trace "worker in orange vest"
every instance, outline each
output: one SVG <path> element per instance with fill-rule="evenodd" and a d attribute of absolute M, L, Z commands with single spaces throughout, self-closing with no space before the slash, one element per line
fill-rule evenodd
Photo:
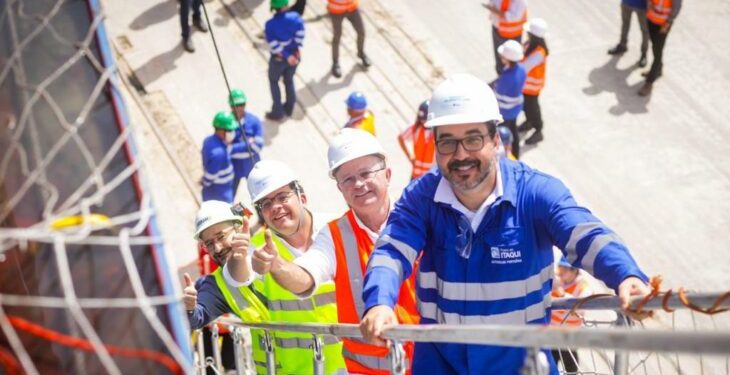
<path fill-rule="evenodd" d="M 647 96 L 652 92 L 653 84 L 662 74 L 663 63 L 662 59 L 664 47 L 668 33 L 673 23 L 681 8 L 682 0 L 648 0 L 646 18 L 647 16 L 649 36 L 652 44 L 653 61 L 650 70 L 643 74 L 646 78 L 645 83 L 639 91 L 639 96 Z"/>
<path fill-rule="evenodd" d="M 494 56 L 496 64 L 495 68 L 498 75 L 501 74 L 504 65 L 501 61 L 497 48 L 508 40 L 514 40 L 521 44 L 524 23 L 527 21 L 527 4 L 526 0 L 489 0 L 484 6 L 490 13 L 490 17 L 492 25 L 492 33 Z"/>
<path fill-rule="evenodd" d="M 593 292 L 588 281 L 583 274 L 580 269 L 571 265 L 565 257 L 561 255 L 560 259 L 556 265 L 555 274 L 553 285 L 552 297 L 563 298 L 582 298 L 590 296 Z M 556 363 L 562 361 L 565 369 L 567 373 L 577 373 L 579 360 L 577 351 L 565 348 L 551 350 Z M 551 325 L 572 326 L 580 327 L 583 323 L 583 314 L 579 311 L 572 314 L 568 315 L 569 311 L 561 310 L 553 310 L 551 317 Z"/>
<path fill-rule="evenodd" d="M 529 20 L 527 28 L 528 39 L 524 46 L 525 56 L 522 63 L 527 73 L 527 77 L 523 89 L 525 122 L 518 127 L 518 132 L 524 132 L 534 129 L 534 133 L 524 141 L 528 145 L 536 144 L 544 139 L 542 131 L 543 125 L 538 97 L 545 84 L 546 62 L 549 52 L 545 41 L 545 37 L 547 33 L 547 24 L 545 20 L 538 18 Z"/>
<path fill-rule="evenodd" d="M 359 0 L 328 0 L 327 6 L 327 10 L 332 21 L 333 29 L 332 52 L 332 65 L 331 72 L 334 77 L 339 78 L 343 75 L 339 62 L 339 46 L 342 34 L 342 23 L 345 18 L 351 23 L 357 34 L 357 55 L 361 60 L 363 68 L 368 68 L 372 63 L 364 51 L 365 35 L 365 30 L 363 21 L 359 11 Z"/>
<path fill-rule="evenodd" d="M 349 118 L 347 122 L 344 126 L 344 128 L 355 128 L 365 130 L 375 136 L 376 130 L 375 132 L 374 114 L 368 108 L 368 103 L 364 94 L 359 91 L 355 91 L 350 94 L 345 102 L 347 106 L 347 111 Z"/>
<path fill-rule="evenodd" d="M 280 256 L 258 250 L 254 253 L 252 263 L 254 270 L 259 273 L 269 270 L 280 285 L 303 298 L 308 297 L 320 284 L 331 280 L 335 281 L 339 323 L 358 323 L 365 312 L 362 298 L 363 276 L 375 242 L 391 211 L 391 200 L 388 195 L 388 187 L 392 172 L 388 166 L 384 150 L 375 137 L 360 129 L 345 129 L 333 139 L 328 151 L 330 177 L 334 179 L 350 209 L 343 215 L 321 230 L 309 250 L 292 262 L 285 261 Z M 382 375 L 391 373 L 387 348 L 369 345 L 362 339 L 343 339 L 343 354 L 349 373 Z M 401 286 L 395 311 L 400 324 L 415 324 L 419 323 L 413 276 Z M 409 370 L 412 356 L 413 343 L 406 343 L 405 350 Z"/>
<path fill-rule="evenodd" d="M 434 162 L 435 152 L 435 145 L 433 131 L 429 129 L 426 129 L 424 125 L 427 117 L 429 101 L 427 100 L 420 104 L 415 123 L 399 134 L 398 139 L 400 146 L 408 158 L 412 165 L 412 169 L 411 180 L 415 179 L 419 177 L 430 169 Z"/>

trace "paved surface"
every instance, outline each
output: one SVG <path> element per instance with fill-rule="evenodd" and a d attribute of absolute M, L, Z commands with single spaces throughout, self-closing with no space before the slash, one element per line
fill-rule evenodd
<path fill-rule="evenodd" d="M 571 2 L 571 8 L 551 6 L 550 2 L 532 1 L 529 14 L 544 18 L 550 23 L 548 82 L 541 98 L 547 137 L 537 148 L 525 148 L 524 161 L 564 180 L 578 198 L 621 235 L 649 274 L 664 274 L 667 287 L 685 286 L 706 290 L 725 289 L 730 283 L 730 232 L 730 147 L 729 109 L 724 91 L 730 84 L 730 38 L 723 29 L 730 14 L 730 3 L 718 0 L 686 3 L 667 42 L 664 74 L 650 98 L 639 98 L 635 93 L 643 82 L 633 63 L 638 59 L 638 31 L 633 24 L 629 53 L 620 58 L 610 58 L 605 51 L 618 40 L 619 1 L 582 1 Z M 325 0 L 310 0 L 305 15 L 307 31 L 302 63 L 297 74 L 299 104 L 292 119 L 282 123 L 267 123 L 264 157 L 284 160 L 299 172 L 313 209 L 337 214 L 346 208 L 333 182 L 326 177 L 326 144 L 346 118 L 343 101 L 351 90 L 364 90 L 376 115 L 378 137 L 388 150 L 394 170 L 392 194 L 395 198 L 408 180 L 407 162 L 396 145 L 395 134 L 413 120 L 416 106 L 445 74 L 465 70 L 489 80 L 495 78 L 487 13 L 478 2 L 445 2 L 433 0 L 363 1 L 367 33 L 366 49 L 375 64 L 366 72 L 356 63 L 353 29 L 346 23 L 341 49 L 344 78 L 329 77 L 331 28 L 325 13 Z M 199 147 L 210 132 L 213 113 L 227 108 L 226 91 L 209 34 L 194 32 L 195 54 L 182 51 L 176 1 L 155 2 L 132 0 L 123 2 L 107 1 L 108 26 L 121 60 L 129 65 L 145 90 L 139 94 L 150 112 L 165 102 L 184 135 L 180 137 L 166 130 L 177 154 L 186 166 L 199 164 Z M 266 45 L 258 36 L 270 14 L 266 0 L 211 0 L 205 3 L 231 85 L 243 88 L 249 96 L 249 110 L 262 117 L 270 106 L 266 64 Z M 181 267 L 194 259 L 194 244 L 190 239 L 194 201 L 189 194 L 179 194 L 173 199 L 165 192 L 154 193 L 164 228 L 176 228 L 168 243 Z M 168 159 L 160 158 L 148 166 L 162 185 L 168 174 L 178 173 Z M 181 174 L 196 182 L 195 168 L 188 168 Z M 237 196 L 245 200 L 245 188 Z"/>

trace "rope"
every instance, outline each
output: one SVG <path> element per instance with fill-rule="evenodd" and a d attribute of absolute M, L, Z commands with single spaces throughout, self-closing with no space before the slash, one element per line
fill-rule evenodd
<path fill-rule="evenodd" d="M 22 375 L 24 371 L 21 371 L 21 367 L 19 363 L 13 355 L 9 352 L 1 347 L 0 348 L 0 364 L 3 368 L 7 375 Z"/>
<path fill-rule="evenodd" d="M 40 338 L 65 346 L 89 352 L 95 352 L 91 343 L 87 340 L 67 335 L 61 333 L 30 322 L 24 319 L 14 316 L 8 316 L 11 325 L 18 329 Z M 129 358 L 133 358 L 149 360 L 157 363 L 167 368 L 171 373 L 178 374 L 183 374 L 182 369 L 178 363 L 168 356 L 162 353 L 156 351 L 144 349 L 134 349 L 110 345 L 103 345 L 111 355 Z M 1 355 L 0 357 L 0 363 L 5 364 Z"/>
<path fill-rule="evenodd" d="M 221 57 L 216 40 L 214 34 L 213 30 L 212 25 L 209 20 L 207 9 L 204 1 L 201 1 L 201 5 L 203 9 L 204 16 L 206 20 L 211 37 L 214 47 L 217 59 L 219 63 L 222 74 L 225 82 L 229 98 L 231 93 L 231 88 L 227 76 Z"/>

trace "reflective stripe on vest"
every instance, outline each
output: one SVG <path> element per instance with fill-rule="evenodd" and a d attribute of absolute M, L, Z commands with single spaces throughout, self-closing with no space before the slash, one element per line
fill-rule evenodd
<path fill-rule="evenodd" d="M 298 337 L 286 338 L 276 337 L 274 339 L 274 343 L 277 347 L 284 348 L 292 348 L 311 349 L 313 344 L 313 339 L 309 338 Z M 322 340 L 323 344 L 327 345 L 336 344 L 340 342 L 340 341 L 337 337 L 329 335 L 323 335 Z M 259 347 L 261 350 L 265 350 L 265 345 L 263 337 L 259 337 Z"/>
<path fill-rule="evenodd" d="M 528 71 L 525 83 L 523 87 L 523 94 L 537 96 L 543 88 L 545 83 L 546 57 L 545 49 L 539 45 L 524 59 L 527 60 L 531 56 L 535 54 L 541 54 L 543 58 L 542 62 Z"/>
<path fill-rule="evenodd" d="M 654 24 L 662 25 L 666 23 L 671 12 L 672 8 L 672 0 L 650 0 L 647 9 L 646 17 Z"/>
<path fill-rule="evenodd" d="M 327 9 L 329 13 L 334 14 L 340 14 L 349 13 L 354 11 L 358 9 L 359 4 L 359 0 L 328 0 Z"/>
<path fill-rule="evenodd" d="M 525 10 L 522 15 L 520 19 L 516 21 L 507 21 L 504 15 L 499 16 L 499 21 L 497 27 L 499 35 L 504 38 L 516 38 L 521 37 L 523 30 L 523 26 L 527 19 L 527 11 Z M 507 12 L 509 8 L 511 1 L 509 0 L 502 0 L 500 9 L 503 14 Z"/>
<path fill-rule="evenodd" d="M 235 288 L 226 283 L 222 275 L 222 268 L 219 268 L 212 274 L 218 287 L 232 311 L 244 322 L 259 322 L 270 319 L 269 313 L 265 306 L 258 298 L 251 287 L 245 287 Z"/>
<path fill-rule="evenodd" d="M 556 325 L 579 326 L 583 325 L 583 312 L 578 311 L 568 316 L 569 310 L 553 310 L 551 314 L 551 324 Z M 581 297 L 586 289 L 591 286 L 584 280 L 579 281 L 574 283 L 564 289 L 565 293 L 570 296 L 577 298 Z"/>

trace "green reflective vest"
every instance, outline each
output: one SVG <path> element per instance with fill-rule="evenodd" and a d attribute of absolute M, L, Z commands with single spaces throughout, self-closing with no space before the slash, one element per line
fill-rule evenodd
<path fill-rule="evenodd" d="M 270 320 L 276 322 L 301 323 L 338 323 L 334 282 L 322 283 L 311 298 L 301 299 L 278 284 L 270 274 L 266 274 L 262 279 L 256 279 L 251 286 L 267 308 Z M 313 374 L 313 338 L 311 334 L 275 331 L 272 336 L 277 367 L 277 374 Z M 342 354 L 342 344 L 336 337 L 327 335 L 321 338 L 324 345 L 323 350 L 325 361 L 325 374 L 346 373 L 346 367 Z M 265 373 L 265 356 L 263 334 L 262 330 L 251 330 L 254 361 L 259 374 Z M 275 234 L 272 237 L 279 253 L 283 259 L 290 262 L 296 259 L 289 250 Z M 265 243 L 264 231 L 262 229 L 252 237 L 251 242 L 256 248 L 262 247 Z"/>

